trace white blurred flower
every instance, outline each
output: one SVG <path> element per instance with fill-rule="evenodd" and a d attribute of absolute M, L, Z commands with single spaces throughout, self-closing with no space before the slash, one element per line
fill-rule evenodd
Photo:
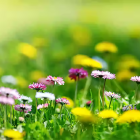
<path fill-rule="evenodd" d="M 21 95 L 18 100 L 22 102 L 28 102 L 28 103 L 32 102 L 32 99 L 29 97 L 22 95 Z"/>
<path fill-rule="evenodd" d="M 3 83 L 16 85 L 17 83 L 16 77 L 15 79 L 12 75 L 4 75 L 6 76 L 2 76 L 1 79 Z"/>
<path fill-rule="evenodd" d="M 34 97 L 39 98 L 48 98 L 50 100 L 55 100 L 55 95 L 51 93 L 47 92 L 44 93 L 40 92 L 36 92 L 36 96 Z"/>

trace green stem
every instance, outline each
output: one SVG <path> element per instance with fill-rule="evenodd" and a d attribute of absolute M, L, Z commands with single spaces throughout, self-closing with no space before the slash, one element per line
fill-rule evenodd
<path fill-rule="evenodd" d="M 139 84 L 137 83 L 136 82 L 137 86 L 136 84 L 135 96 L 135 101 L 137 101 L 138 97 L 138 88 Z"/>
<path fill-rule="evenodd" d="M 13 106 L 11 104 L 10 115 L 10 122 L 12 126 L 12 118 Z"/>
<path fill-rule="evenodd" d="M 100 113 L 100 97 L 101 85 L 101 77 L 99 80 L 99 85 L 98 98 L 98 109 Z"/>
<path fill-rule="evenodd" d="M 62 114 L 63 104 L 61 105 L 60 114 L 60 118 L 63 118 L 61 116 Z"/>
<path fill-rule="evenodd" d="M 104 93 L 105 89 L 106 79 L 104 80 L 103 93 L 102 99 L 103 111 L 104 109 Z"/>
<path fill-rule="evenodd" d="M 110 100 L 109 108 L 110 110 L 111 103 L 113 98 L 112 96 Z"/>
<path fill-rule="evenodd" d="M 3 105 L 5 106 L 4 113 L 4 126 L 6 130 L 7 127 L 7 105 Z"/>
<path fill-rule="evenodd" d="M 92 79 L 91 80 L 91 76 L 88 76 L 87 79 L 85 86 L 83 95 L 83 99 L 85 99 L 87 95 L 90 84 Z"/>
<path fill-rule="evenodd" d="M 35 122 L 37 122 L 37 97 L 36 99 L 36 111 L 35 118 Z"/>
<path fill-rule="evenodd" d="M 76 106 L 77 93 L 78 89 L 78 80 L 76 80 L 76 84 L 75 91 L 74 102 L 74 106 Z"/>

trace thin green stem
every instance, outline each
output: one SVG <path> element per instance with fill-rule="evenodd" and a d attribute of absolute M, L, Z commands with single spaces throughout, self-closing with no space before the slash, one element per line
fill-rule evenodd
<path fill-rule="evenodd" d="M 74 106 L 76 106 L 77 93 L 78 89 L 78 80 L 76 80 L 76 84 L 75 91 L 74 102 Z"/>
<path fill-rule="evenodd" d="M 10 113 L 10 122 L 12 126 L 12 118 L 13 106 L 11 104 Z"/>
<path fill-rule="evenodd" d="M 35 118 L 35 122 L 37 122 L 37 97 L 36 99 L 36 111 Z"/>
<path fill-rule="evenodd" d="M 136 83 L 136 87 L 135 94 L 135 99 L 137 102 L 138 96 L 138 89 L 139 85 L 140 84 Z"/>
<path fill-rule="evenodd" d="M 62 114 L 63 104 L 61 105 L 60 114 L 60 118 L 63 118 L 61 116 Z"/>
<path fill-rule="evenodd" d="M 101 85 L 101 77 L 99 80 L 99 85 L 98 98 L 98 109 L 100 113 L 100 97 Z"/>
<path fill-rule="evenodd" d="M 110 110 L 111 103 L 113 98 L 112 96 L 110 100 L 109 108 Z"/>
<path fill-rule="evenodd" d="M 6 130 L 7 127 L 7 105 L 4 105 L 5 109 L 4 110 L 4 126 Z"/>
<path fill-rule="evenodd" d="M 102 99 L 103 111 L 104 109 L 104 93 L 105 89 L 106 79 L 104 80 L 103 93 Z"/>

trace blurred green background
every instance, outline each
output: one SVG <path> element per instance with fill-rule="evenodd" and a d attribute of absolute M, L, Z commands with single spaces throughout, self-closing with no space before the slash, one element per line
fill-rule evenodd
<path fill-rule="evenodd" d="M 31 90 L 27 88 L 29 83 L 35 82 L 42 77 L 46 77 L 49 75 L 63 77 L 66 82 L 64 86 L 55 87 L 54 93 L 58 96 L 64 95 L 73 98 L 75 86 L 75 83 L 70 83 L 65 79 L 68 75 L 68 71 L 71 67 L 75 67 L 71 61 L 72 57 L 78 54 L 88 55 L 89 57 L 98 56 L 105 60 L 109 65 L 109 72 L 115 73 L 122 72 L 116 80 L 117 84 L 110 81 L 108 81 L 106 90 L 110 90 L 122 94 L 124 91 L 129 94 L 128 90 L 136 88 L 129 80 L 132 75 L 139 75 L 139 68 L 140 66 L 139 61 L 140 57 L 139 53 L 140 49 L 140 20 L 139 15 L 140 11 L 139 4 L 140 6 L 140 1 L 122 1 L 120 0 L 116 1 L 102 0 L 98 1 L 94 0 L 62 0 L 58 1 L 38 0 L 6 0 L 4 1 L 0 1 L 0 12 L 1 16 L 0 29 L 0 76 L 7 75 L 12 75 L 18 80 L 17 85 L 16 85 L 10 87 L 16 88 L 20 93 L 33 97 L 35 94 Z M 116 45 L 118 49 L 117 53 L 105 55 L 95 51 L 95 45 L 103 41 L 107 41 Z M 122 69 L 119 64 L 124 59 L 128 59 L 128 65 L 132 63 L 132 68 L 126 68 Z M 96 96 L 97 93 L 97 80 L 93 80 L 90 88 Z M 79 88 L 80 94 L 84 88 L 85 80 L 81 80 Z M 138 62 L 137 67 L 133 66 L 132 58 Z M 9 86 L 5 84 L 1 82 L 1 86 Z M 49 88 L 48 86 L 48 91 L 52 91 Z"/>

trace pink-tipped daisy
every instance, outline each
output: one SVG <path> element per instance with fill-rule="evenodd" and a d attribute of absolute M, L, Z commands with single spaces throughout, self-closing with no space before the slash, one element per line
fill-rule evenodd
<path fill-rule="evenodd" d="M 37 109 L 47 108 L 48 106 L 48 104 L 46 102 L 45 104 L 41 104 L 37 106 Z"/>
<path fill-rule="evenodd" d="M 56 98 L 56 103 L 59 103 L 63 105 L 64 104 L 71 104 L 68 102 L 70 101 L 65 98 L 58 98 L 57 100 Z"/>
<path fill-rule="evenodd" d="M 134 76 L 133 78 L 132 76 L 130 80 L 135 82 L 139 84 L 140 82 L 140 76 Z"/>
<path fill-rule="evenodd" d="M 115 74 L 113 74 L 107 71 L 103 71 L 96 70 L 92 71 L 91 76 L 95 77 L 93 78 L 97 78 L 110 79 L 115 79 Z"/>
<path fill-rule="evenodd" d="M 37 91 L 42 90 L 46 90 L 46 86 L 44 84 L 40 83 L 32 83 L 34 84 L 30 84 L 28 88 L 33 89 L 35 89 Z"/>
<path fill-rule="evenodd" d="M 18 99 L 20 96 L 16 89 L 12 89 L 4 87 L 1 87 L 0 90 L 0 95 L 8 97 L 15 99 Z"/>
<path fill-rule="evenodd" d="M 120 95 L 116 94 L 113 92 L 109 92 L 105 91 L 104 95 L 105 93 L 105 96 L 109 96 L 108 97 L 117 99 L 121 97 Z"/>
<path fill-rule="evenodd" d="M 15 105 L 15 110 L 22 112 L 27 113 L 30 111 L 31 111 L 32 107 L 31 105 L 25 104 L 18 104 L 20 105 Z"/>
<path fill-rule="evenodd" d="M 56 83 L 60 85 L 64 85 L 64 83 L 63 78 L 59 77 L 53 77 L 49 75 L 46 79 L 47 85 L 52 85 L 56 84 Z"/>
<path fill-rule="evenodd" d="M 83 78 L 83 79 L 87 77 L 88 76 L 88 72 L 85 70 L 82 69 L 84 68 L 78 69 L 71 68 L 69 71 L 69 76 L 70 78 L 75 80 L 75 81 Z"/>
<path fill-rule="evenodd" d="M 14 99 L 9 97 L 10 98 L 8 98 L 4 96 L 0 96 L 0 103 L 3 104 L 13 105 L 15 103 Z"/>

